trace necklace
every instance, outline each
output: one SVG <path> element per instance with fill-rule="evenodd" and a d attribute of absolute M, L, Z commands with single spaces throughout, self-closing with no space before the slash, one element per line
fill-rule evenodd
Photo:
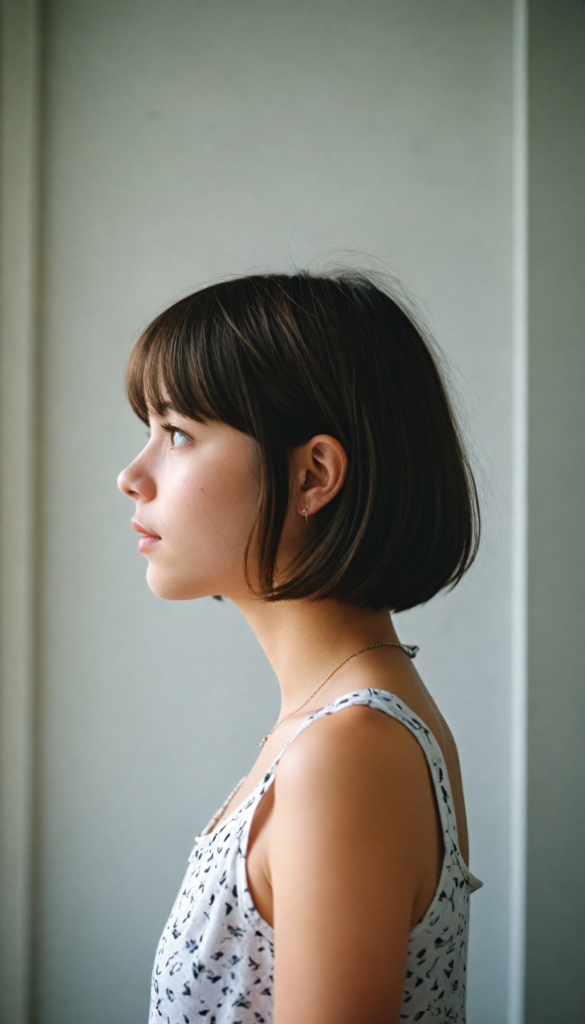
<path fill-rule="evenodd" d="M 383 642 L 366 646 L 351 654 L 342 661 L 319 685 L 307 698 L 304 702 L 277 722 L 273 728 L 265 735 L 260 744 L 260 748 L 263 748 L 267 740 L 284 721 L 296 714 L 308 704 L 340 668 L 353 658 L 362 653 L 371 649 L 384 646 L 396 647 L 404 651 L 409 658 L 413 659 L 417 654 L 419 649 L 417 646 L 407 645 L 391 642 Z"/>
<path fill-rule="evenodd" d="M 404 651 L 410 659 L 414 659 L 419 650 L 418 646 L 401 644 L 392 642 L 382 642 L 364 647 L 346 657 L 306 699 L 301 705 L 278 721 L 272 729 L 265 735 L 260 744 L 260 749 L 264 746 L 267 740 L 284 721 L 296 714 L 309 703 L 338 670 L 350 660 L 360 654 L 368 650 L 383 646 L 396 647 Z M 246 779 L 245 775 L 232 791 L 224 802 L 222 806 L 209 823 L 201 835 L 209 835 L 220 821 L 224 812 L 240 790 Z"/>

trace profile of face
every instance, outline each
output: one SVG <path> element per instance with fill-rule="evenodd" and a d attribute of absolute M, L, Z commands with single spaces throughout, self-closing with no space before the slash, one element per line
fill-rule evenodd
<path fill-rule="evenodd" d="M 138 547 L 148 558 L 147 582 L 156 595 L 171 600 L 186 600 L 219 593 L 237 600 L 251 596 L 244 569 L 245 550 L 257 516 L 260 491 L 260 466 L 259 445 L 252 437 L 220 421 L 210 420 L 202 423 L 169 409 L 164 417 L 150 411 L 150 437 L 145 447 L 118 478 L 119 489 L 136 503 L 133 527 L 142 535 Z M 294 556 L 305 524 L 304 506 L 312 515 L 339 491 L 346 471 L 345 451 L 335 439 L 322 434 L 295 451 L 289 511 L 285 520 L 279 552 L 285 562 Z M 249 565 L 254 566 L 254 552 L 252 548 Z"/>

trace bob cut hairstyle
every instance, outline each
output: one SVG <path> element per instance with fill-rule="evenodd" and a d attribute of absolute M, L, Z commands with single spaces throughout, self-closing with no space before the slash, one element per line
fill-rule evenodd
<path fill-rule="evenodd" d="M 258 514 L 246 549 L 245 566 L 249 586 L 252 540 L 257 554 L 253 590 L 267 600 L 324 599 L 399 612 L 427 601 L 443 589 L 455 587 L 474 559 L 479 543 L 479 508 L 475 482 L 438 363 L 422 331 L 394 298 L 363 274 L 343 272 L 328 276 L 305 273 L 246 276 L 208 286 L 178 301 L 154 319 L 135 344 L 127 365 L 126 386 L 132 408 L 147 423 L 150 411 L 163 416 L 170 403 L 178 413 L 199 421 L 220 420 L 253 437 L 259 445 L 261 481 Z M 289 501 L 292 450 L 321 433 L 332 435 L 344 446 L 348 461 L 346 478 L 338 495 L 308 520 L 300 552 L 284 572 L 276 573 L 277 552 Z"/>

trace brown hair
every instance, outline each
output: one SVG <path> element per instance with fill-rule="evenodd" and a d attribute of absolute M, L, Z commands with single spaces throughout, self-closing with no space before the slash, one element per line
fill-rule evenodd
<path fill-rule="evenodd" d="M 455 586 L 474 560 L 479 542 L 479 510 L 475 483 L 438 364 L 422 332 L 398 302 L 364 275 L 344 273 L 324 277 L 304 273 L 248 276 L 207 287 L 175 303 L 148 326 L 132 350 L 127 369 L 127 392 L 134 411 L 146 422 L 150 408 L 161 414 L 168 398 L 178 413 L 197 419 L 218 419 L 256 438 L 261 452 L 261 491 L 257 522 L 246 551 L 246 572 L 252 537 L 257 539 L 259 592 L 269 600 L 329 598 L 361 606 L 402 611 L 427 601 L 444 588 Z M 337 496 L 308 520 L 303 549 L 281 579 L 275 580 L 276 556 L 289 501 L 290 451 L 320 432 L 335 436 L 349 457 L 346 480 Z"/>

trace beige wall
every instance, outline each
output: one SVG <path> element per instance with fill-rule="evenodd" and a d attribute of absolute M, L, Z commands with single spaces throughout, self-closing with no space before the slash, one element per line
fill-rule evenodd
<path fill-rule="evenodd" d="M 134 1024 L 146 1019 L 150 970 L 157 939 L 180 881 L 193 836 L 249 765 L 278 708 L 274 678 L 246 625 L 229 603 L 164 604 L 149 593 L 129 526 L 130 506 L 115 489 L 115 475 L 143 442 L 143 427 L 133 419 L 123 396 L 121 370 L 138 328 L 172 299 L 221 274 L 305 264 L 329 250 L 358 250 L 378 257 L 424 300 L 440 342 L 459 368 L 457 378 L 484 480 L 487 535 L 477 568 L 458 591 L 398 620 L 403 640 L 420 643 L 422 672 L 453 726 L 460 748 L 468 800 L 474 870 L 486 883 L 473 899 L 469 989 L 469 1024 L 518 1024 L 518 912 L 518 844 L 523 837 L 514 749 L 522 751 L 521 678 L 514 678 L 514 573 L 523 536 L 513 504 L 513 454 L 518 421 L 517 352 L 514 263 L 523 255 L 514 234 L 514 152 L 519 153 L 514 105 L 515 44 L 512 1 L 392 0 L 245 1 L 50 0 L 43 26 L 43 57 L 39 324 L 34 375 L 38 404 L 34 549 L 37 553 L 36 668 L 29 671 L 35 702 L 35 789 L 31 991 L 34 1024 Z"/>

